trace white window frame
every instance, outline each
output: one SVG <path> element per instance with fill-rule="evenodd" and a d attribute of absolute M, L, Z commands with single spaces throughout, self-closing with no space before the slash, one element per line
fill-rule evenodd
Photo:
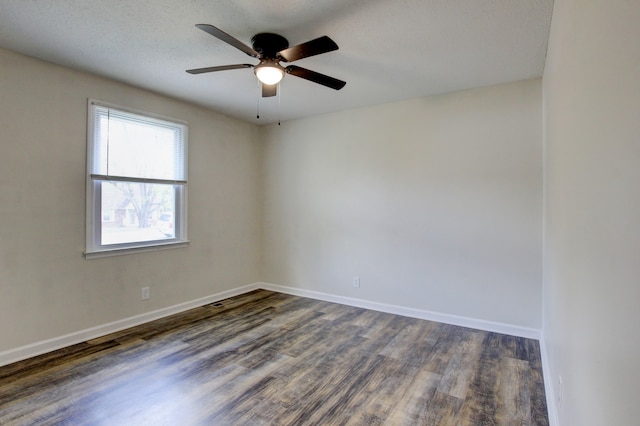
<path fill-rule="evenodd" d="M 120 106 L 88 98 L 86 197 L 86 246 L 84 254 L 86 259 L 148 251 L 184 247 L 188 245 L 189 241 L 187 235 L 187 187 L 188 165 L 188 125 L 185 121 Z M 94 107 L 101 107 L 146 118 L 151 123 L 155 122 L 173 125 L 180 127 L 183 133 L 183 160 L 184 180 L 169 180 L 107 175 L 94 173 L 94 168 L 97 141 L 95 141 L 96 125 Z M 175 237 L 164 239 L 126 243 L 102 245 L 102 205 L 101 182 L 116 181 L 139 183 L 148 183 L 173 185 L 175 189 Z"/>

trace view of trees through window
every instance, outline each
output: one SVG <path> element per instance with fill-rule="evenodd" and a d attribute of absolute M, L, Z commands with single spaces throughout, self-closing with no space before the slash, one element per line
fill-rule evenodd
<path fill-rule="evenodd" d="M 170 185 L 146 183 L 124 182 L 111 182 L 102 182 L 102 245 L 158 240 L 175 237 L 174 187 Z"/>

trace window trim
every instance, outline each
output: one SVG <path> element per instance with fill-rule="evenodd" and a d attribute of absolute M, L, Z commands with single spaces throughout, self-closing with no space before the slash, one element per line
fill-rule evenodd
<path fill-rule="evenodd" d="M 87 104 L 87 153 L 86 176 L 86 238 L 84 255 L 85 259 L 89 259 L 185 247 L 189 244 L 187 231 L 188 187 L 188 125 L 186 121 L 126 107 L 89 98 Z M 184 180 L 170 180 L 107 175 L 92 173 L 95 149 L 96 149 L 94 138 L 96 122 L 96 115 L 92 109 L 93 106 L 108 108 L 127 113 L 143 116 L 151 121 L 156 120 L 173 123 L 183 127 L 183 142 Z M 175 221 L 176 233 L 175 238 L 106 245 L 100 244 L 101 238 L 102 209 L 101 202 L 101 186 L 99 182 L 118 181 L 141 183 L 164 184 L 182 187 L 180 191 L 176 191 Z"/>

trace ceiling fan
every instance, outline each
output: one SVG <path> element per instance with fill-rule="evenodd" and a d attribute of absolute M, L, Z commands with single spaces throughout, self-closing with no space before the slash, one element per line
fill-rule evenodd
<path fill-rule="evenodd" d="M 290 47 L 287 39 L 280 35 L 271 33 L 258 33 L 251 38 L 252 48 L 239 40 L 219 29 L 209 24 L 198 24 L 196 27 L 225 42 L 260 61 L 257 65 L 249 64 L 236 64 L 192 69 L 185 71 L 191 74 L 197 74 L 220 71 L 247 68 L 253 68 L 255 74 L 261 83 L 263 98 L 277 95 L 277 84 L 281 81 L 285 74 L 290 74 L 339 91 L 345 86 L 346 82 L 323 74 L 294 65 L 282 66 L 279 62 L 291 62 L 312 56 L 333 51 L 338 49 L 338 45 L 326 35 L 295 46 Z"/>

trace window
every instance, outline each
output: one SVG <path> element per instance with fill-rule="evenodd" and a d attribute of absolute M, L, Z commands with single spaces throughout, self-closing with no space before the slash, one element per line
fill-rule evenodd
<path fill-rule="evenodd" d="M 187 123 L 133 111 L 95 101 L 89 99 L 88 130 L 87 196 L 87 237 L 85 254 L 86 258 L 130 252 L 135 250 L 187 245 L 186 210 L 187 186 Z"/>

